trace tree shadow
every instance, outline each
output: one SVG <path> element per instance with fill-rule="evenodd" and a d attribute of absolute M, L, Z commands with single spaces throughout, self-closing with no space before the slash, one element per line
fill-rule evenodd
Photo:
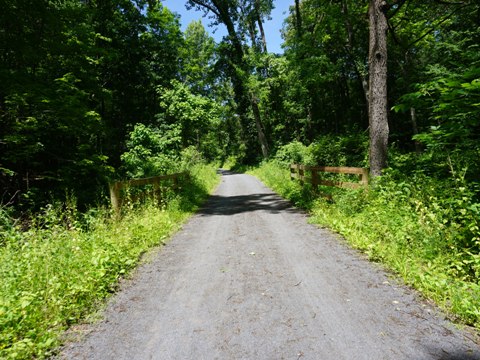
<path fill-rule="evenodd" d="M 203 208 L 199 210 L 199 214 L 204 216 L 217 215 L 225 215 L 225 216 L 258 211 L 265 211 L 269 213 L 277 214 L 282 212 L 297 213 L 302 213 L 302 211 L 293 207 L 290 203 L 277 195 L 272 193 L 264 193 L 260 194 L 254 194 L 234 196 L 230 196 L 212 195 Z"/>
<path fill-rule="evenodd" d="M 432 358 L 432 359 L 439 360 L 479 360 L 480 358 L 480 353 L 478 352 L 472 353 L 468 353 L 464 351 L 457 351 L 459 352 L 452 353 L 448 353 L 442 354 L 437 357 Z"/>
<path fill-rule="evenodd" d="M 216 170 L 217 174 L 218 174 L 222 176 L 239 175 L 240 173 L 230 170 L 220 169 L 218 169 Z"/>
<path fill-rule="evenodd" d="M 452 344 L 445 343 L 445 346 L 440 347 L 430 344 L 424 346 L 427 353 L 431 354 L 431 360 L 480 360 L 480 343 L 477 342 L 480 340 L 476 335 L 472 338 L 468 336 L 460 336 L 462 344 L 456 346 Z"/>

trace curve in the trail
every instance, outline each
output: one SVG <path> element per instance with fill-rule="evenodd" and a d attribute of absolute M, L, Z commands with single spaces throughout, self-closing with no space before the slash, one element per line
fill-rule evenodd
<path fill-rule="evenodd" d="M 366 261 L 356 252 L 345 246 L 340 238 L 328 231 L 308 224 L 306 214 L 292 207 L 252 176 L 223 172 L 221 184 L 204 208 L 188 222 L 169 244 L 157 253 L 152 261 L 140 267 L 132 280 L 112 300 L 105 314 L 105 320 L 94 326 L 84 339 L 66 346 L 59 357 L 71 359 L 366 359 L 429 359 L 433 360 L 480 359 L 480 346 L 466 333 L 458 330 L 429 305 L 417 299 L 416 294 L 392 280 L 377 266 Z"/>

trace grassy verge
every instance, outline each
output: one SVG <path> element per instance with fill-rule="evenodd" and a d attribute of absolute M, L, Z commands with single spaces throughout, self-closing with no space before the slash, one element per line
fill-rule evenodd
<path fill-rule="evenodd" d="M 121 221 L 114 221 L 107 210 L 95 210 L 85 214 L 76 214 L 74 207 L 63 206 L 48 206 L 29 230 L 23 231 L 13 226 L 3 226 L 0 247 L 0 359 L 27 359 L 48 357 L 59 343 L 59 336 L 69 326 L 84 318 L 115 291 L 119 279 L 125 276 L 138 262 L 142 253 L 161 244 L 174 233 L 199 205 L 218 182 L 218 177 L 212 167 L 198 166 L 192 169 L 192 181 L 184 187 L 181 194 L 171 198 L 163 209 L 149 204 L 139 208 L 127 210 Z"/>
<path fill-rule="evenodd" d="M 296 182 L 289 180 L 289 171 L 272 162 L 251 171 L 270 187 L 299 206 L 310 210 L 312 222 L 330 228 L 343 235 L 352 246 L 366 253 L 372 260 L 381 262 L 402 277 L 406 283 L 418 289 L 459 321 L 480 329 L 480 279 L 479 204 L 472 203 L 467 189 L 461 184 L 442 184 L 426 178 L 414 179 L 410 182 L 401 182 L 389 180 L 387 176 L 368 191 L 325 188 L 333 197 L 333 202 L 314 195 L 307 186 L 303 188 Z"/>

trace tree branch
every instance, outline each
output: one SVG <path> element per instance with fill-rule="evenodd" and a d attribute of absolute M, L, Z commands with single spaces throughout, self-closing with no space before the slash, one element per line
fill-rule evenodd
<path fill-rule="evenodd" d="M 388 15 L 388 18 L 391 18 L 395 16 L 407 1 L 408 0 L 397 0 L 390 4 L 388 4 L 389 9 L 390 9 L 395 6 L 397 6 L 392 13 Z"/>
<path fill-rule="evenodd" d="M 220 15 L 218 11 L 212 6 L 203 1 L 199 0 L 190 0 L 191 3 L 204 8 L 207 9 L 207 13 L 209 11 L 213 13 L 215 16 L 220 17 Z"/>
<path fill-rule="evenodd" d="M 436 3 L 446 5 L 469 5 L 469 4 L 463 1 L 456 2 L 452 2 L 440 0 L 434 0 Z"/>
<path fill-rule="evenodd" d="M 445 22 L 449 19 L 458 11 L 463 8 L 468 6 L 470 4 L 462 3 L 464 5 L 455 9 L 449 14 L 440 21 L 435 24 L 437 26 Z M 433 32 L 437 29 L 437 27 L 433 27 L 425 33 L 420 37 L 413 41 L 407 45 L 407 49 L 414 45 Z M 448 4 L 452 4 L 454 3 L 450 3 Z M 442 0 L 437 0 L 440 1 Z"/>

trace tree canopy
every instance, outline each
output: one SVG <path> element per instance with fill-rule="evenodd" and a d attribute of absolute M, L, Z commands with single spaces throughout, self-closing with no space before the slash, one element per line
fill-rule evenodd
<path fill-rule="evenodd" d="M 299 141 L 308 146 L 328 136 L 359 136 L 370 133 L 370 149 L 361 162 L 347 164 L 370 166 L 376 176 L 392 163 L 388 153 L 405 153 L 413 170 L 419 167 L 435 176 L 449 176 L 454 168 L 473 181 L 478 181 L 479 85 L 480 4 L 472 0 L 451 2 L 432 0 L 353 1 L 293 0 L 282 31 L 284 55 L 269 54 L 264 25 L 276 3 L 270 0 L 184 0 L 189 11 L 201 10 L 211 25 L 224 24 L 228 34 L 217 43 L 199 21 L 192 22 L 183 34 L 178 17 L 158 1 L 136 0 L 37 0 L 3 1 L 0 22 L 0 180 L 3 190 L 2 203 L 14 202 L 28 209 L 72 190 L 83 204 L 97 201 L 109 179 L 124 177 L 135 172 L 124 163 L 133 157 L 132 138 L 149 131 L 162 145 L 153 148 L 171 159 L 192 145 L 210 161 L 234 157 L 240 162 L 254 162 L 273 155 L 286 144 Z M 382 85 L 376 79 L 376 60 L 382 60 Z M 316 163 L 323 165 L 327 160 L 319 158 Z"/>

